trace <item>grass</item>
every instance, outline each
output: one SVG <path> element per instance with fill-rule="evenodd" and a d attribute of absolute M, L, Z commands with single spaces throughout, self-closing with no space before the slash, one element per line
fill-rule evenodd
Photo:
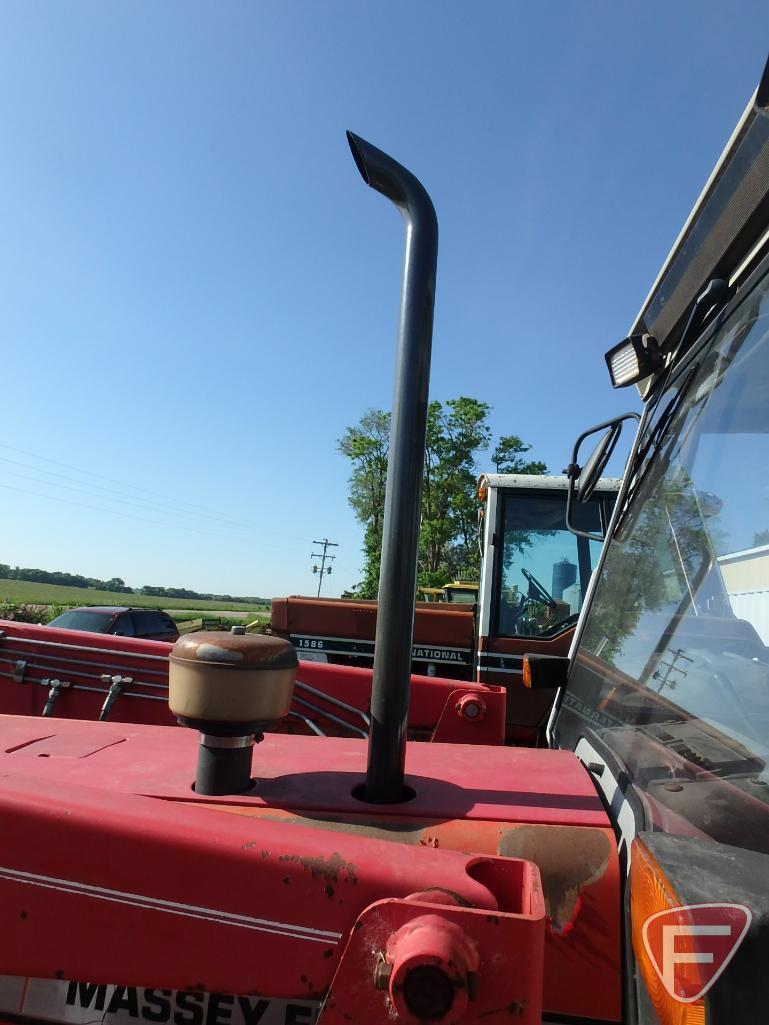
<path fill-rule="evenodd" d="M 0 579 L 0 602 L 10 602 L 20 604 L 73 606 L 98 605 L 114 605 L 166 609 L 186 609 L 208 611 L 237 610 L 252 613 L 268 611 L 267 606 L 243 603 L 208 601 L 197 599 L 168 598 L 106 591 L 89 588 L 80 588 L 16 580 Z"/>

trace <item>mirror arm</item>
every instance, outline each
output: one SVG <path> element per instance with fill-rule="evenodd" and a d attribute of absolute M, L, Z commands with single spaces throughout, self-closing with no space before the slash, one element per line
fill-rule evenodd
<path fill-rule="evenodd" d="M 567 475 L 569 479 L 566 499 L 565 520 L 565 526 L 572 533 L 577 536 L 601 542 L 605 541 L 605 534 L 596 534 L 581 530 L 572 523 L 571 516 L 572 503 L 575 490 L 575 483 L 578 477 L 581 468 L 573 461 L 564 471 Z M 576 468 L 576 473 L 569 472 Z"/>

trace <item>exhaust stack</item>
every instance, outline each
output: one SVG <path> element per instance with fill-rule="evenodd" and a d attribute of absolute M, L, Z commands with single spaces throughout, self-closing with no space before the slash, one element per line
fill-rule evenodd
<path fill-rule="evenodd" d="M 364 800 L 373 803 L 397 803 L 409 798 L 404 785 L 405 755 L 420 516 L 437 259 L 438 227 L 434 207 L 426 190 L 410 172 L 385 153 L 354 134 L 346 132 L 351 151 L 365 183 L 394 202 L 403 217 L 405 229 L 404 263 L 384 519 L 371 706 L 372 719 Z"/>

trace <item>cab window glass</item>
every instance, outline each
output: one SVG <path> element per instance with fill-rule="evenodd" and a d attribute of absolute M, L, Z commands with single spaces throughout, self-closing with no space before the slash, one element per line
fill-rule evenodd
<path fill-rule="evenodd" d="M 572 747 L 583 737 L 595 736 L 616 754 L 629 777 L 647 794 L 650 817 L 662 827 L 680 831 L 684 821 L 718 840 L 769 850 L 769 485 L 769 408 L 765 387 L 769 375 L 769 290 L 766 279 L 736 310 L 685 374 L 662 395 L 659 406 L 673 411 L 655 443 L 646 468 L 636 480 L 634 496 L 607 553 L 556 727 L 558 743 Z"/>
<path fill-rule="evenodd" d="M 505 496 L 502 517 L 502 559 L 496 594 L 497 634 L 501 636 L 552 636 L 574 622 L 582 604 L 583 598 L 600 546 L 597 542 L 575 536 L 565 526 L 565 491 L 554 491 L 523 497 L 519 494 Z M 574 504 L 575 526 L 591 532 L 599 532 L 601 528 L 601 498 L 582 505 Z"/>

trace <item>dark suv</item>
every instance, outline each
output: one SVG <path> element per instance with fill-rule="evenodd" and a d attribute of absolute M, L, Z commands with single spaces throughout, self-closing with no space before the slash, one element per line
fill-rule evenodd
<path fill-rule="evenodd" d="M 151 609 L 107 606 L 103 607 L 87 607 L 70 610 L 51 620 L 48 625 L 68 629 L 173 642 L 178 639 L 179 633 L 175 623 L 165 612 Z"/>

